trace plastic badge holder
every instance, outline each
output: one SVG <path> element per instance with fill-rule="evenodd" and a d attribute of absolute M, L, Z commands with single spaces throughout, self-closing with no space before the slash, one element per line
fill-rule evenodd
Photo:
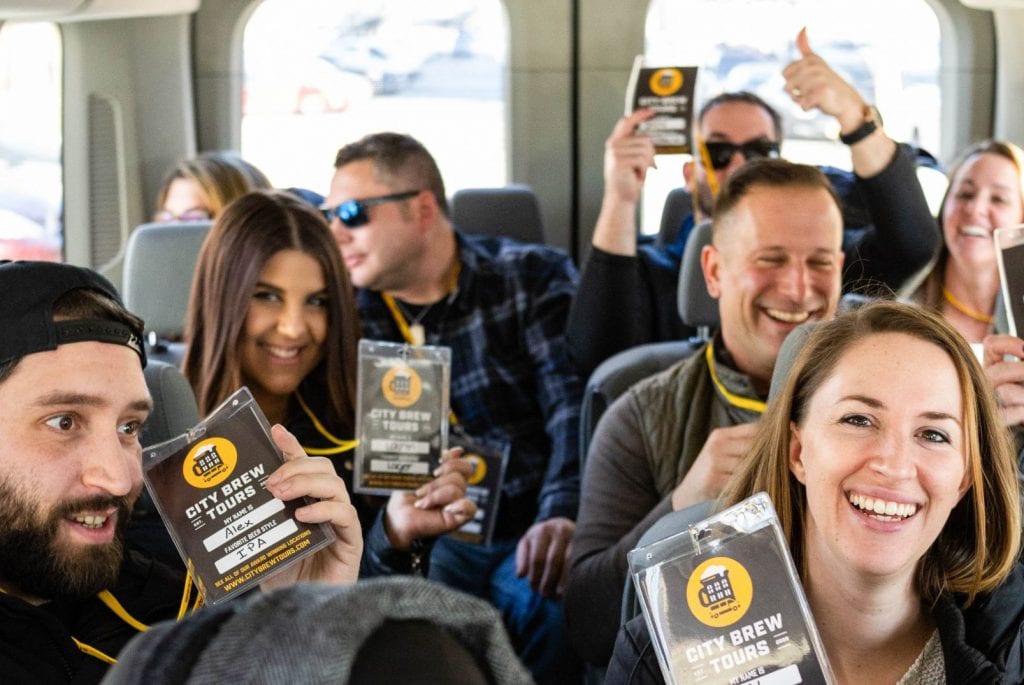
<path fill-rule="evenodd" d="M 328 524 L 305 524 L 294 519 L 294 510 L 315 501 L 307 497 L 283 502 L 265 490 L 265 481 L 285 461 L 270 437 L 270 425 L 247 388 L 242 387 L 187 433 L 144 450 L 143 458 L 144 480 L 155 504 L 207 604 L 215 604 L 235 596 L 335 540 L 335 533 Z"/>
<path fill-rule="evenodd" d="M 1024 324 L 1024 225 L 1014 227 L 995 229 L 993 238 L 995 243 L 1003 300 L 1006 311 L 1010 335 L 1019 336 Z"/>
<path fill-rule="evenodd" d="M 475 517 L 448 535 L 464 542 L 489 546 L 492 542 L 500 497 L 505 481 L 505 475 L 510 455 L 510 443 L 504 439 L 497 445 L 493 443 L 487 444 L 468 435 L 458 425 L 451 429 L 450 437 L 452 446 L 458 446 L 464 449 L 462 458 L 473 465 L 473 472 L 467 479 L 466 496 L 478 506 Z"/>
<path fill-rule="evenodd" d="M 396 490 L 414 490 L 432 480 L 448 441 L 451 351 L 448 347 L 411 345 L 363 339 L 359 343 L 356 421 L 357 444 L 354 468 L 354 492 L 370 494 L 388 494 Z"/>
<path fill-rule="evenodd" d="M 629 552 L 629 566 L 666 683 L 788 685 L 799 683 L 835 683 L 834 678 L 780 526 L 767 494 L 759 493 L 672 536 Z"/>

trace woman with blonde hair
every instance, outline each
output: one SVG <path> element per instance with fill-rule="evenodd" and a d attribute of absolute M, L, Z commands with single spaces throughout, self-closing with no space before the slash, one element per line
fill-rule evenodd
<path fill-rule="evenodd" d="M 980 343 L 993 329 L 999 281 L 993 232 L 996 228 L 1015 226 L 1024 222 L 1024 151 L 1009 141 L 988 140 L 973 145 L 962 153 L 951 169 L 949 186 L 939 209 L 939 223 L 943 239 L 932 265 L 923 281 L 913 285 L 909 299 L 941 313 L 970 343 Z"/>
<path fill-rule="evenodd" d="M 223 151 L 203 153 L 194 158 L 180 161 L 165 178 L 158 193 L 154 222 L 215 220 L 230 202 L 252 190 L 272 188 L 270 182 L 260 170 L 234 153 Z"/>
<path fill-rule="evenodd" d="M 1024 618 L 1024 577 L 1017 562 L 1021 535 L 1020 491 L 1012 446 L 984 372 L 961 335 L 937 314 L 903 304 L 880 301 L 817 326 L 796 358 L 780 394 L 770 402 L 752 452 L 723 495 L 724 507 L 762 490 L 768 493 L 776 508 L 834 672 L 841 683 L 971 683 L 1020 682 L 1024 676 L 1020 659 Z M 639 656 L 648 640 L 641 625 L 633 621 L 620 634 L 607 682 L 660 682 L 660 673 L 648 654 Z"/>

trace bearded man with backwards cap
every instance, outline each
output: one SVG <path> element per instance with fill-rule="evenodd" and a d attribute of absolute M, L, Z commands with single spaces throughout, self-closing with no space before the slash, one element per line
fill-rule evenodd
<path fill-rule="evenodd" d="M 100 275 L 81 267 L 43 262 L 0 262 L 0 615 L 0 669 L 4 682 L 98 682 L 126 642 L 151 622 L 177 617 L 186 581 L 168 568 L 123 547 L 128 516 L 142 486 L 139 428 L 153 408 L 142 371 L 147 361 L 142 343 L 143 322 L 125 309 L 114 287 Z M 307 495 L 320 500 L 297 510 L 296 517 L 307 523 L 330 522 L 338 537 L 335 542 L 263 582 L 264 589 L 307 579 L 348 584 L 357 578 L 363 537 L 343 482 L 327 460 L 307 457 L 292 435 L 277 425 L 271 434 L 286 461 L 268 480 L 267 489 L 284 501 Z"/>

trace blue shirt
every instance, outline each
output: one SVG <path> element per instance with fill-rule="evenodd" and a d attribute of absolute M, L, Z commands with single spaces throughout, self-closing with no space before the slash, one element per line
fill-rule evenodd
<path fill-rule="evenodd" d="M 566 253 L 549 247 L 499 238 L 456 233 L 461 266 L 456 293 L 430 306 L 421 320 L 428 344 L 452 348 L 451 405 L 462 428 L 474 438 L 499 449 L 508 444 L 511 452 L 494 535 L 496 539 L 519 537 L 532 523 L 559 516 L 576 519 L 580 483 L 578 441 L 583 384 L 569 361 L 563 336 L 569 308 L 578 283 L 578 273 Z M 378 292 L 359 289 L 356 294 L 365 338 L 402 342 L 400 330 Z"/>

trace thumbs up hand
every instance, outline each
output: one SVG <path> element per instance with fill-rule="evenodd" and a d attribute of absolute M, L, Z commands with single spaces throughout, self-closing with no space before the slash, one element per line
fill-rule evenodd
<path fill-rule="evenodd" d="M 816 108 L 825 113 L 837 118 L 844 132 L 857 128 L 864 120 L 865 101 L 852 85 L 847 82 L 838 74 L 818 55 L 811 50 L 806 27 L 800 29 L 795 42 L 801 57 L 786 66 L 782 72 L 785 79 L 785 90 L 802 109 L 806 111 Z"/>

